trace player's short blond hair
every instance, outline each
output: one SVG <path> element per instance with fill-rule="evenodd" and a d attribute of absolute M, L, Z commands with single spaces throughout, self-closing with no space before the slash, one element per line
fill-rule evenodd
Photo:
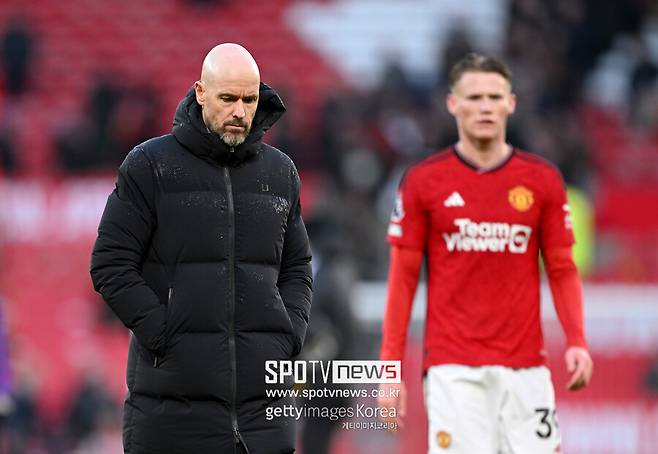
<path fill-rule="evenodd" d="M 511 86 L 512 80 L 512 73 L 510 69 L 506 64 L 492 56 L 487 56 L 476 53 L 469 53 L 455 64 L 452 66 L 449 76 L 449 83 L 450 89 L 453 89 L 465 72 L 490 72 L 499 74 L 507 80 Z"/>

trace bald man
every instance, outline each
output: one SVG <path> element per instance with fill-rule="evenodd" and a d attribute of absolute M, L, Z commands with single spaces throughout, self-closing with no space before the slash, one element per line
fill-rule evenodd
<path fill-rule="evenodd" d="M 201 80 L 195 83 L 195 91 L 197 103 L 201 106 L 203 120 L 208 129 L 217 135 L 228 147 L 235 147 L 243 143 L 249 133 L 258 104 L 260 77 L 258 66 L 253 58 L 245 48 L 235 44 L 228 43 L 217 46 L 210 51 L 203 63 L 201 75 Z"/>
<path fill-rule="evenodd" d="M 309 241 L 300 213 L 300 183 L 296 167 L 284 153 L 262 142 L 263 135 L 286 111 L 276 91 L 261 82 L 258 66 L 248 51 L 239 45 L 227 43 L 213 47 L 204 60 L 200 78 L 177 107 L 172 133 L 136 145 L 120 167 L 115 190 L 108 198 L 90 263 L 93 286 L 132 333 L 127 368 L 128 393 L 124 413 L 124 452 L 130 454 L 293 453 L 296 423 L 285 410 L 293 405 L 291 398 L 267 397 L 265 383 L 265 361 L 291 360 L 303 346 L 310 309 L 312 288 Z"/>

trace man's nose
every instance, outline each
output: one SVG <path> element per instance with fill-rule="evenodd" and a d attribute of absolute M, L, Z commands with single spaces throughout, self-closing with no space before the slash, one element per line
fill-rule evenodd
<path fill-rule="evenodd" d="M 480 111 L 485 113 L 492 112 L 494 103 L 491 100 L 485 99 L 481 101 L 480 106 Z"/>
<path fill-rule="evenodd" d="M 233 116 L 237 118 L 241 118 L 245 117 L 246 114 L 243 101 L 242 100 L 238 100 L 235 104 L 233 111 Z"/>

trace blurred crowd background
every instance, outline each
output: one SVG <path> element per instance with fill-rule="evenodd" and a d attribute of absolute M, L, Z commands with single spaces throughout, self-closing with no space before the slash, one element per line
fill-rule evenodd
<path fill-rule="evenodd" d="M 518 106 L 509 126 L 509 142 L 552 160 L 564 174 L 576 220 L 578 264 L 587 284 L 588 320 L 597 371 L 593 388 L 576 397 L 561 392 L 566 452 L 626 453 L 657 452 L 658 335 L 654 333 L 658 306 L 658 3 L 653 0 L 238 0 L 0 0 L 0 328 L 0 453 L 120 453 L 120 407 L 123 394 L 127 334 L 92 290 L 87 270 L 95 230 L 118 165 L 136 143 L 169 132 L 176 105 L 199 75 L 201 61 L 212 45 L 229 40 L 248 47 L 260 65 L 262 79 L 279 91 L 289 111 L 265 138 L 293 158 L 303 178 L 303 211 L 313 243 L 318 296 L 306 354 L 308 358 L 376 357 L 383 304 L 382 289 L 388 266 L 385 232 L 397 185 L 405 167 L 456 141 L 454 121 L 445 108 L 448 69 L 467 51 L 497 54 L 512 67 Z M 423 452 L 421 429 L 400 436 L 336 431 L 332 453 Z M 559 383 L 563 340 L 549 315 L 550 346 Z M 423 424 L 419 389 L 411 417 Z M 412 341 L 408 361 L 417 365 L 420 347 Z M 597 426 L 588 422 L 598 414 Z"/>

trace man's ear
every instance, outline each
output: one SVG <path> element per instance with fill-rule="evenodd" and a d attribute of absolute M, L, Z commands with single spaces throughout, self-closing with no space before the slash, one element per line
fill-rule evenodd
<path fill-rule="evenodd" d="M 455 115 L 456 105 L 456 99 L 454 94 L 453 93 L 449 93 L 446 98 L 446 107 L 450 114 Z"/>
<path fill-rule="evenodd" d="M 205 92 L 202 81 L 196 81 L 194 85 L 196 98 L 198 104 L 202 106 L 204 105 L 205 101 Z"/>
<path fill-rule="evenodd" d="M 516 106 L 516 96 L 513 92 L 511 95 L 510 93 L 509 108 L 509 113 L 510 115 L 514 113 Z"/>

